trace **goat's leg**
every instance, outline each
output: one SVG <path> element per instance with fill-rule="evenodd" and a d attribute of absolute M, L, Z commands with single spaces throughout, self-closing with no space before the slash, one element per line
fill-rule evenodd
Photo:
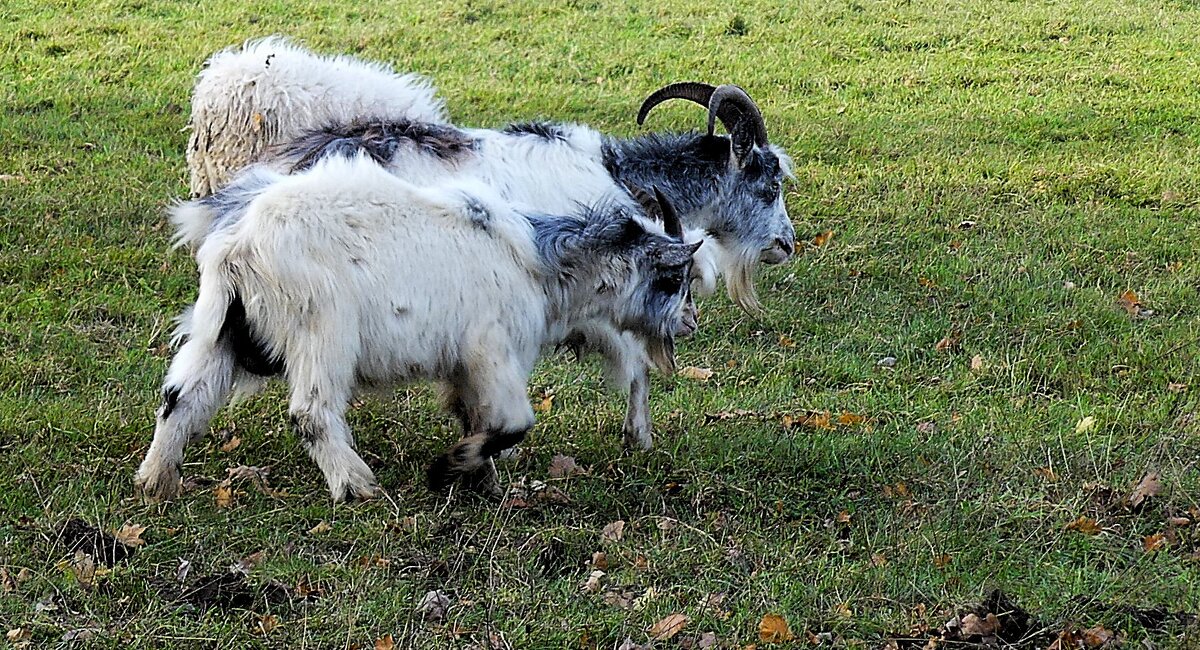
<path fill-rule="evenodd" d="M 652 448 L 652 426 L 649 403 L 649 388 L 650 384 L 649 371 L 646 367 L 641 372 L 634 375 L 630 383 L 628 398 L 627 411 L 623 426 L 623 438 L 625 446 L 648 450 Z"/>
<path fill-rule="evenodd" d="M 503 495 L 493 460 L 498 455 L 522 441 L 534 422 L 534 415 L 528 399 L 526 383 L 528 374 L 517 367 L 488 368 L 481 358 L 481 367 L 475 372 L 468 372 L 464 385 L 458 394 L 467 398 L 467 408 L 478 415 L 482 431 L 469 433 L 447 451 L 435 459 L 428 470 L 428 481 L 431 489 L 441 492 L 460 479 L 465 479 L 471 489 L 489 496 L 498 497 Z"/>
<path fill-rule="evenodd" d="M 180 468 L 186 446 L 204 434 L 212 417 L 228 400 L 232 391 L 234 368 L 234 354 L 223 343 L 191 340 L 184 344 L 172 361 L 162 388 L 162 403 L 157 411 L 155 433 L 150 447 L 135 476 L 135 484 L 146 499 L 154 501 L 174 498 L 181 491 Z"/>
<path fill-rule="evenodd" d="M 374 474 L 354 449 L 353 437 L 344 416 L 351 390 L 350 379 L 354 370 L 348 367 L 352 362 L 338 364 L 321 353 L 324 348 L 315 344 L 303 346 L 304 352 L 289 356 L 288 377 L 291 388 L 289 409 L 292 426 L 307 451 L 322 471 L 334 501 L 341 501 L 350 498 L 370 498 L 377 495 L 378 487 Z"/>

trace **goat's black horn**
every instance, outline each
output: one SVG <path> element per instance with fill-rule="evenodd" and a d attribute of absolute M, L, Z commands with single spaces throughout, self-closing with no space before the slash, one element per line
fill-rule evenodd
<path fill-rule="evenodd" d="M 654 195 L 659 207 L 663 224 L 664 230 L 668 235 L 676 239 L 682 240 L 683 236 L 683 229 L 681 221 L 674 207 L 655 185 L 654 188 Z"/>
<path fill-rule="evenodd" d="M 735 85 L 726 84 L 719 87 L 714 90 L 708 102 L 709 113 L 708 124 L 709 133 L 713 133 L 714 123 L 714 117 L 720 119 L 727 130 L 733 134 L 735 125 L 743 119 L 750 120 L 753 127 L 754 142 L 758 147 L 766 146 L 768 142 L 765 123 L 761 113 L 756 104 L 743 89 Z"/>
<path fill-rule="evenodd" d="M 661 88 L 650 95 L 642 104 L 637 115 L 637 123 L 641 125 L 650 111 L 659 104 L 671 99 L 688 99 L 709 109 L 708 131 L 709 135 L 713 134 L 716 119 L 720 120 L 727 131 L 732 133 L 741 119 L 753 119 L 755 144 L 762 146 L 768 144 L 765 123 L 757 106 L 745 91 L 737 86 L 728 84 L 717 87 L 702 82 L 679 82 Z"/>

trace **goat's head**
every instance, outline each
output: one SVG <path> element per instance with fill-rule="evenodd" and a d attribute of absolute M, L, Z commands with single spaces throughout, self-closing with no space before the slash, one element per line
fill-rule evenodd
<path fill-rule="evenodd" d="M 627 260 L 627 267 L 632 271 L 618 302 L 617 324 L 623 329 L 632 332 L 645 342 L 650 359 L 660 371 L 669 374 L 674 372 L 674 337 L 689 335 L 697 329 L 697 310 L 690 291 L 690 272 L 693 256 L 703 242 L 685 243 L 682 224 L 672 205 L 655 187 L 653 197 L 635 188 L 629 189 L 651 219 L 627 214 L 613 243 L 619 255 Z"/>
<path fill-rule="evenodd" d="M 715 146 L 727 148 L 729 168 L 721 175 L 709 232 L 731 255 L 732 273 L 726 278 L 731 297 L 746 310 L 755 311 L 760 309 L 754 290 L 752 274 L 757 263 L 778 264 L 787 261 L 795 250 L 795 230 L 787 212 L 782 193 L 782 182 L 791 175 L 790 160 L 782 149 L 769 143 L 763 117 L 757 106 L 744 90 L 734 85 L 713 86 L 692 81 L 667 85 L 652 94 L 643 102 L 636 119 L 640 125 L 655 106 L 670 99 L 685 99 L 708 107 L 707 137 Z M 727 138 L 714 135 L 715 122 L 719 120 L 730 134 Z"/>

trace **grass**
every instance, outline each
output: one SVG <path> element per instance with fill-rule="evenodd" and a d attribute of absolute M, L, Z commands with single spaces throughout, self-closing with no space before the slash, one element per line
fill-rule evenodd
<path fill-rule="evenodd" d="M 691 617 L 683 632 L 655 647 L 681 647 L 707 630 L 730 648 L 758 642 L 762 615 L 782 613 L 804 646 L 806 631 L 839 646 L 869 648 L 932 629 L 1000 589 L 1050 631 L 1099 625 L 1164 648 L 1200 646 L 1197 624 L 1149 620 L 1147 612 L 1200 612 L 1200 421 L 1198 415 L 1200 128 L 1199 10 L 1192 2 L 827 2 L 714 4 L 589 2 L 311 3 L 13 2 L 0 6 L 0 135 L 0 579 L 0 620 L 47 646 L 82 628 L 98 647 L 364 647 L 390 633 L 399 647 L 488 647 L 489 636 L 514 648 L 615 647 L 672 612 Z M 534 390 L 556 393 L 519 460 L 501 467 L 506 481 L 545 481 L 553 454 L 573 455 L 588 473 L 552 483 L 571 501 L 512 510 L 464 497 L 440 498 L 422 488 L 423 466 L 457 435 L 425 386 L 370 398 L 350 415 L 361 448 L 390 495 L 370 503 L 336 507 L 288 428 L 279 388 L 221 414 L 213 425 L 242 443 L 226 453 L 215 436 L 189 449 L 186 475 L 221 479 L 235 465 L 269 466 L 272 497 L 238 481 L 231 507 L 219 508 L 208 483 L 166 507 L 142 505 L 132 494 L 131 475 L 148 445 L 173 316 L 194 297 L 194 269 L 186 253 L 170 250 L 161 208 L 186 192 L 183 153 L 190 81 L 208 54 L 245 38 L 285 32 L 324 52 L 350 52 L 434 76 L 458 123 L 483 126 L 536 117 L 586 122 L 616 134 L 638 134 L 632 114 L 648 91 L 684 78 L 739 83 L 761 103 L 771 134 L 797 161 L 787 203 L 802 239 L 833 230 L 833 240 L 759 276 L 767 315 L 747 317 L 721 296 L 705 301 L 701 332 L 680 346 L 680 363 L 714 369 L 710 381 L 658 381 L 652 397 L 659 444 L 653 452 L 624 455 L 620 449 L 621 400 L 603 391 L 595 365 L 547 360 L 533 377 Z M 72 518 L 109 531 L 129 522 L 146 526 L 144 548 L 83 584 L 61 531 Z M 258 551 L 260 560 L 226 598 L 181 595 Z M 652 128 L 699 128 L 700 109 L 672 103 L 652 115 Z M 1161 473 L 1163 490 L 1136 512 L 1118 503 L 1149 470 Z M 445 622 L 428 624 L 414 608 L 428 590 L 443 590 L 452 600 Z M 824 428 L 781 423 L 824 411 L 863 415 L 867 422 Z M 580 590 L 600 549 L 609 559 L 600 594 Z M 1154 315 L 1133 319 L 1116 302 L 1133 289 Z M 621 541 L 601 543 L 604 525 L 627 521 Z M 1081 516 L 1098 520 L 1098 535 L 1065 529 Z M 1145 537 L 1168 532 L 1166 547 L 1147 553 Z"/>

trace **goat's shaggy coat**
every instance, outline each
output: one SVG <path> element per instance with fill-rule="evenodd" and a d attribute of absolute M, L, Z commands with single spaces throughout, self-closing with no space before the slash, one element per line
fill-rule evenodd
<path fill-rule="evenodd" d="M 437 124 L 447 122 L 444 105 L 427 79 L 416 74 L 398 74 L 385 65 L 346 56 L 319 56 L 280 37 L 257 40 L 212 55 L 199 75 L 193 93 L 187 156 L 192 197 L 208 196 L 227 184 L 236 172 L 256 161 L 269 146 L 290 141 L 316 126 L 346 120 L 346 116 L 367 115 L 393 119 L 408 119 Z"/>
<path fill-rule="evenodd" d="M 534 421 L 525 383 L 542 348 L 563 343 L 573 332 L 619 332 L 634 339 L 650 361 L 669 373 L 673 368 L 673 336 L 682 326 L 690 261 L 699 243 L 688 245 L 620 205 L 610 204 L 553 217 L 516 212 L 487 187 L 468 182 L 423 189 L 399 179 L 363 157 L 329 159 L 294 177 L 254 169 L 216 197 L 182 205 L 173 215 L 184 237 L 197 246 L 200 292 L 186 325 L 186 340 L 168 370 L 153 442 L 136 478 L 148 496 L 161 499 L 176 494 L 184 446 L 205 431 L 208 422 L 243 378 L 282 371 L 291 389 L 290 412 L 296 433 L 323 472 L 334 499 L 374 494 L 375 477 L 356 452 L 343 413 L 355 387 L 427 379 L 441 380 L 450 386 L 450 402 L 463 420 L 465 437 L 430 467 L 430 484 L 437 489 L 460 477 L 480 489 L 496 491 L 492 457 L 521 440 Z"/>

